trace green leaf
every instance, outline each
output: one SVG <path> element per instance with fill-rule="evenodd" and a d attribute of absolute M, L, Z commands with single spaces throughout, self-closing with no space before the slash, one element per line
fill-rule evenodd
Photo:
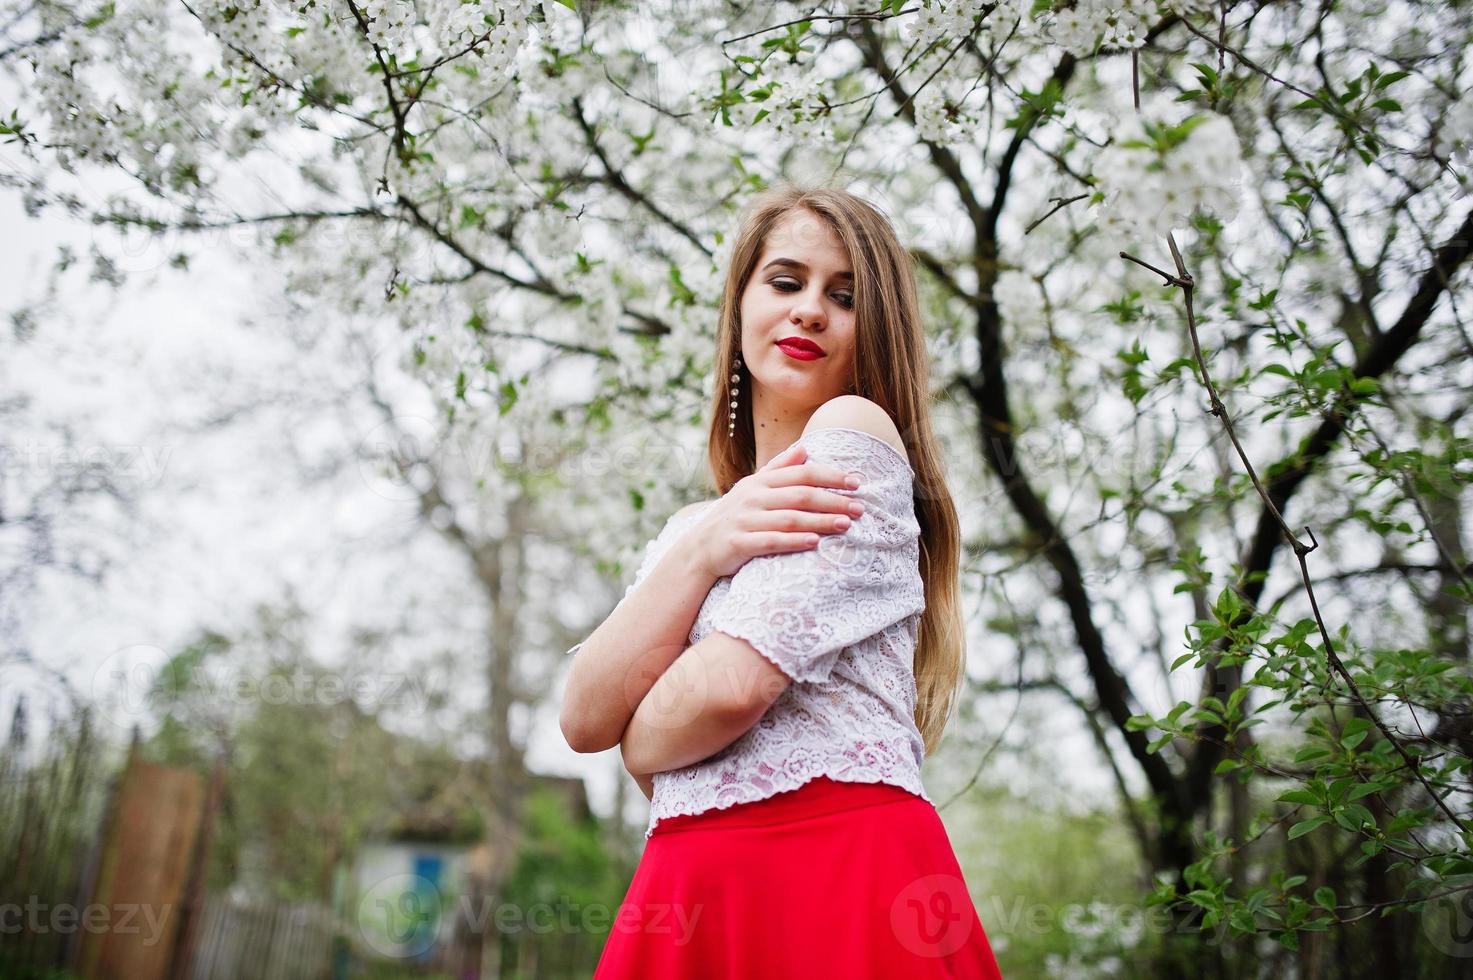
<path fill-rule="evenodd" d="M 1321 886 L 1315 890 L 1314 895 L 1315 902 L 1323 908 L 1333 912 L 1336 904 L 1336 898 L 1334 890 L 1327 886 Z"/>
<path fill-rule="evenodd" d="M 508 378 L 501 386 L 498 392 L 499 398 L 499 415 L 503 416 L 513 408 L 519 397 L 518 391 L 515 382 Z"/>
<path fill-rule="evenodd" d="M 1215 603 L 1213 611 L 1216 619 L 1226 625 L 1232 623 L 1243 609 L 1243 605 L 1241 599 L 1232 587 L 1227 587 L 1222 590 Z"/>
<path fill-rule="evenodd" d="M 1248 688 L 1245 686 L 1236 688 L 1229 696 L 1225 711 L 1227 715 L 1232 716 L 1236 715 L 1241 704 L 1248 692 Z"/>
<path fill-rule="evenodd" d="M 1307 834 L 1329 822 L 1331 817 L 1322 815 L 1295 824 L 1289 830 L 1287 836 L 1288 840 L 1294 840 Z"/>
<path fill-rule="evenodd" d="M 83 26 L 88 29 L 93 29 L 100 26 L 105 23 L 113 17 L 115 13 L 115 4 L 112 2 L 108 2 L 101 8 L 97 14 L 83 22 Z"/>
<path fill-rule="evenodd" d="M 697 298 L 693 291 L 683 282 L 683 278 L 679 268 L 673 264 L 668 267 L 668 275 L 672 293 L 671 301 L 672 305 L 681 305 L 686 306 L 693 305 L 697 302 Z"/>
<path fill-rule="evenodd" d="M 1196 889 L 1184 896 L 1187 901 L 1209 910 L 1216 910 L 1221 908 L 1221 900 L 1215 893 L 1206 890 Z"/>

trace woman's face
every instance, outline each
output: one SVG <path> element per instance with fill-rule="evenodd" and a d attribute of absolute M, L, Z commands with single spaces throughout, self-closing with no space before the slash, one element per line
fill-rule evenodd
<path fill-rule="evenodd" d="M 805 209 L 785 215 L 771 230 L 740 299 L 741 357 L 751 375 L 754 392 L 791 408 L 813 408 L 849 390 L 855 346 L 854 287 L 849 259 L 839 239 L 825 221 Z M 792 338 L 808 341 L 823 352 L 815 357 L 799 345 L 785 346 L 780 342 Z"/>

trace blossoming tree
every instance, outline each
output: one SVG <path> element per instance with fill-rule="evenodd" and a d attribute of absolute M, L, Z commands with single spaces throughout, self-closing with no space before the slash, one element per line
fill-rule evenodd
<path fill-rule="evenodd" d="M 517 424 L 574 447 L 641 430 L 686 447 L 707 401 L 714 312 L 734 210 L 776 176 L 839 181 L 883 205 L 898 221 L 924 279 L 943 426 L 969 531 L 968 587 L 985 626 L 971 637 L 976 688 L 961 731 L 1016 696 L 1041 718 L 1061 704 L 1107 766 L 1151 876 L 1144 892 L 1178 916 L 1160 954 L 1163 975 L 1238 976 L 1363 948 L 1367 972 L 1400 976 L 1418 956 L 1469 953 L 1444 919 L 1470 886 L 1468 778 L 1473 736 L 1463 512 L 1470 469 L 1467 263 L 1473 244 L 1473 76 L 1468 6 L 1421 1 L 941 0 L 758 4 L 395 0 L 11 0 L 0 61 L 21 93 L 6 110 L 7 178 L 34 212 L 59 207 L 120 233 L 148 234 L 150 264 L 187 267 L 191 250 L 245 229 L 238 246 L 287 268 L 293 295 L 323 316 L 380 317 L 397 364 L 436 394 L 445 432 Z M 630 505 L 603 482 L 562 486 L 546 511 L 612 525 Z M 685 491 L 636 466 L 617 473 L 633 504 L 668 514 Z M 107 275 L 126 275 L 115 241 L 101 235 L 94 260 Z M 470 501 L 498 489 L 466 481 L 439 491 Z M 593 383 L 575 398 L 548 382 L 577 372 Z"/>

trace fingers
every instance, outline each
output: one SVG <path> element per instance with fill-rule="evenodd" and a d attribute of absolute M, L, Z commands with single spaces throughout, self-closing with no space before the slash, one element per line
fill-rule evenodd
<path fill-rule="evenodd" d="M 836 533 L 848 530 L 854 518 L 845 513 L 817 513 L 805 510 L 768 510 L 764 516 L 769 527 L 779 532 L 798 533 L 806 531 L 820 533 Z"/>
<path fill-rule="evenodd" d="M 818 487 L 830 487 L 851 490 L 857 489 L 860 481 L 857 474 L 851 474 L 841 468 L 824 464 L 807 463 L 782 466 L 772 472 L 767 479 L 768 485 L 775 488 L 802 484 Z M 854 476 L 854 483 L 849 481 L 850 476 Z"/>
<path fill-rule="evenodd" d="M 760 543 L 754 557 L 759 555 L 792 552 L 812 549 L 817 546 L 821 535 L 814 533 L 772 531 L 763 533 L 759 537 Z"/>
<path fill-rule="evenodd" d="M 850 473 L 840 468 L 821 464 L 804 464 L 807 449 L 799 443 L 795 443 L 776 455 L 757 471 L 770 473 L 767 483 L 771 488 L 805 484 L 813 486 L 842 488 L 851 490 L 857 489 L 862 481 L 857 474 Z"/>
<path fill-rule="evenodd" d="M 806 448 L 799 443 L 795 443 L 776 455 L 763 466 L 760 470 L 768 470 L 790 465 L 801 460 L 806 457 Z"/>
<path fill-rule="evenodd" d="M 774 488 L 767 497 L 769 511 L 783 510 L 806 511 L 835 514 L 847 514 L 853 517 L 860 517 L 865 511 L 864 503 L 854 497 L 806 484 L 797 484 L 789 486 Z"/>

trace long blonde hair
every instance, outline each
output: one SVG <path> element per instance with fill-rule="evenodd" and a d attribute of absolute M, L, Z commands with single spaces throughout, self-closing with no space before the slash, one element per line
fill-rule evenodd
<path fill-rule="evenodd" d="M 762 192 L 747 205 L 731 255 L 719 312 L 714 396 L 708 445 L 709 463 L 718 494 L 725 494 L 737 481 L 755 470 L 755 437 L 751 414 L 750 374 L 742 373 L 739 401 L 747 410 L 738 413 L 733 437 L 728 436 L 730 378 L 740 346 L 740 301 L 769 232 L 786 214 L 803 208 L 826 222 L 841 241 L 852 263 L 856 325 L 853 392 L 880 404 L 896 422 L 914 470 L 916 511 L 920 530 L 920 569 L 926 596 L 914 658 L 917 697 L 915 720 L 928 756 L 934 752 L 955 709 L 964 679 L 965 637 L 959 597 L 960 527 L 931 426 L 929 365 L 911 256 L 899 241 L 888 218 L 873 205 L 848 192 L 830 188 L 802 188 L 786 184 Z"/>

